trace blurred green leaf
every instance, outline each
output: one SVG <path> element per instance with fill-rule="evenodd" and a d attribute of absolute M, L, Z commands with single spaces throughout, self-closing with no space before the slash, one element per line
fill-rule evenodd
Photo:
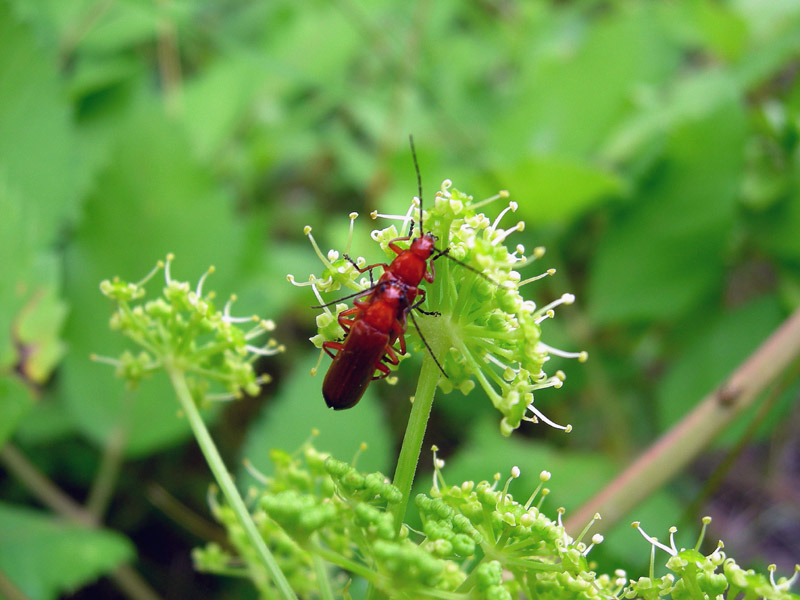
<path fill-rule="evenodd" d="M 390 436 L 382 409 L 373 392 L 376 385 L 386 385 L 386 382 L 373 382 L 357 406 L 349 410 L 335 411 L 327 407 L 321 393 L 321 387 L 329 360 L 325 356 L 319 373 L 314 378 L 308 373 L 316 363 L 319 354 L 315 352 L 296 362 L 273 403 L 266 407 L 258 419 L 249 430 L 242 454 L 261 472 L 268 474 L 273 470 L 268 452 L 274 448 L 293 453 L 311 436 L 311 429 L 319 429 L 319 435 L 313 438 L 313 444 L 318 450 L 328 452 L 337 459 L 349 462 L 358 450 L 361 443 L 365 442 L 369 448 L 358 457 L 357 467 L 362 471 L 380 471 L 390 476 L 388 469 L 392 467 Z"/>
<path fill-rule="evenodd" d="M 184 101 L 185 109 L 182 116 L 198 157 L 206 160 L 212 158 L 231 137 L 242 120 L 259 84 L 259 76 L 264 67 L 246 54 L 224 55 L 224 59 L 206 66 L 202 74 L 187 82 L 184 91 Z"/>
<path fill-rule="evenodd" d="M 800 174 L 794 173 L 795 188 L 789 196 L 768 214 L 758 218 L 756 232 L 759 246 L 763 248 L 771 255 L 796 264 L 800 263 Z"/>
<path fill-rule="evenodd" d="M 39 384 L 45 383 L 65 352 L 65 347 L 59 336 L 67 311 L 65 303 L 58 298 L 53 288 L 48 288 L 35 295 L 23 309 L 19 316 L 16 326 L 16 342 L 22 350 L 23 356 L 18 368 L 29 381 Z"/>
<path fill-rule="evenodd" d="M 38 600 L 54 598 L 74 590 L 134 558 L 135 552 L 129 540 L 120 534 L 102 530 L 89 530 L 80 526 L 67 524 L 47 514 L 6 504 L 0 504 L 0 569 L 29 597 Z"/>
<path fill-rule="evenodd" d="M 776 0 L 766 3 L 756 0 L 733 0 L 730 5 L 745 19 L 748 24 L 752 37 L 762 41 L 771 38 L 777 33 L 793 25 L 800 16 L 800 5 L 792 0 Z"/>
<path fill-rule="evenodd" d="M 72 349 L 65 362 L 64 377 L 59 381 L 61 395 L 76 423 L 89 437 L 100 444 L 119 425 L 128 431 L 128 452 L 135 454 L 147 453 L 178 440 L 188 433 L 188 424 L 176 416 L 177 404 L 164 376 L 148 381 L 136 392 L 128 415 L 128 402 L 119 400 L 127 394 L 109 367 L 88 361 L 90 353 L 115 356 L 127 345 L 120 336 L 107 330 L 111 307 L 98 290 L 99 281 L 118 275 L 133 281 L 139 280 L 170 251 L 176 254 L 172 276 L 194 283 L 210 265 L 216 265 L 218 271 L 205 285 L 217 291 L 222 302 L 232 290 L 242 246 L 241 228 L 232 215 L 227 196 L 219 191 L 208 170 L 195 161 L 182 129 L 166 120 L 157 105 L 144 106 L 119 130 L 111 163 L 101 175 L 87 203 L 85 217 L 66 256 L 66 293 L 73 306 L 64 333 Z M 152 295 L 159 293 L 160 281 L 151 282 L 149 288 Z"/>
<path fill-rule="evenodd" d="M 73 422 L 64 405 L 49 395 L 43 395 L 27 413 L 15 431 L 15 439 L 26 445 L 36 445 L 45 444 L 65 437 L 75 429 Z"/>
<path fill-rule="evenodd" d="M 648 186 L 641 189 L 633 207 L 616 217 L 595 254 L 589 279 L 590 313 L 598 323 L 647 319 L 675 319 L 721 285 L 725 264 L 725 244 L 733 222 L 735 201 L 741 175 L 745 139 L 744 116 L 734 89 L 728 85 L 727 101 L 716 106 L 715 110 L 679 124 L 670 132 L 662 161 Z M 699 86 L 695 91 L 700 95 L 705 86 Z"/>
<path fill-rule="evenodd" d="M 87 174 L 82 168 L 75 134 L 56 69 L 54 57 L 38 47 L 28 28 L 15 22 L 6 3 L 0 6 L 0 37 L 3 41 L 3 51 L 0 55 L 0 179 L 17 194 L 35 220 L 28 224 L 31 245 L 35 247 L 53 243 L 61 228 L 76 217 L 80 195 L 87 182 Z"/>
<path fill-rule="evenodd" d="M 624 180 L 619 176 L 605 169 L 572 159 L 552 156 L 531 156 L 507 168 L 501 168 L 494 174 L 496 179 L 511 192 L 511 198 L 519 203 L 519 216 L 532 224 L 538 225 L 552 221 L 564 221 L 574 218 L 588 207 L 608 197 L 622 194 L 625 189 Z"/>
<path fill-rule="evenodd" d="M 130 2 L 113 2 L 87 11 L 82 20 L 75 24 L 86 29 L 76 41 L 80 51 L 97 54 L 112 54 L 156 39 L 158 33 L 159 17 L 159 8 L 166 5 L 145 2 L 134 1 Z M 174 21 L 170 18 L 169 23 L 174 26 Z M 92 25 L 86 28 L 86 24 Z"/>
<path fill-rule="evenodd" d="M 61 358 L 62 348 L 59 337 L 65 306 L 59 299 L 60 279 L 56 255 L 52 251 L 60 231 L 75 216 L 85 175 L 75 148 L 76 140 L 67 105 L 63 99 L 59 80 L 50 55 L 38 47 L 29 28 L 15 22 L 7 4 L 0 6 L 0 35 L 4 49 L 0 56 L 0 216 L 0 282 L 0 370 L 15 365 L 34 382 L 43 383 Z"/>
<path fill-rule="evenodd" d="M 506 155 L 524 149 L 570 156 L 585 156 L 594 151 L 619 121 L 629 113 L 636 95 L 652 86 L 660 85 L 677 69 L 680 57 L 679 47 L 671 40 L 647 4 L 628 5 L 626 10 L 610 11 L 593 20 L 589 28 L 583 16 L 565 11 L 546 26 L 542 22 L 536 36 L 530 36 L 529 56 L 520 72 L 520 92 L 512 106 L 503 106 L 493 132 L 492 148 L 506 149 Z"/>
<path fill-rule="evenodd" d="M 738 59 L 746 48 L 748 33 L 747 24 L 732 6 L 710 0 L 698 0 L 690 3 L 666 3 L 658 6 L 659 16 L 675 29 L 682 42 L 691 48 L 698 47 L 703 50 L 707 50 L 726 59 Z"/>
<path fill-rule="evenodd" d="M 19 423 L 31 409 L 34 405 L 34 396 L 31 390 L 21 381 L 17 377 L 9 375 L 0 375 L 0 448 L 10 438 Z"/>

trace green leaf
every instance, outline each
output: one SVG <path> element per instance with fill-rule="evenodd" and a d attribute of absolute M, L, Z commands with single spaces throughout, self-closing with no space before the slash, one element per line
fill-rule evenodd
<path fill-rule="evenodd" d="M 91 530 L 75 525 L 67 524 L 47 514 L 6 504 L 0 504 L 0 568 L 18 588 L 31 598 L 43 600 L 76 590 L 134 557 L 134 548 L 127 538 L 114 532 L 103 530 Z"/>
<path fill-rule="evenodd" d="M 193 141 L 193 146 L 198 156 L 204 159 L 212 158 L 230 139 L 246 113 L 245 109 L 257 91 L 258 78 L 265 67 L 244 53 L 228 56 L 213 64 L 206 66 L 201 75 L 187 82 L 184 91 L 184 100 L 185 110 L 183 116 L 186 128 Z"/>
<path fill-rule="evenodd" d="M 519 93 L 502 110 L 499 120 L 491 130 L 495 137 L 488 145 L 493 148 L 504 148 L 509 158 L 523 148 L 540 152 L 579 157 L 592 154 L 613 129 L 631 110 L 636 93 L 665 81 L 677 69 L 681 59 L 679 48 L 667 37 L 665 29 L 646 4 L 629 5 L 623 10 L 610 10 L 591 20 L 583 15 L 544 19 L 540 26 L 540 35 L 528 37 L 533 43 L 526 50 L 530 54 L 519 69 Z"/>
<path fill-rule="evenodd" d="M 0 315 L 0 370 L 16 366 L 35 383 L 44 383 L 59 360 L 63 350 L 58 337 L 66 306 L 59 300 L 60 284 L 59 263 L 51 250 L 59 232 L 75 216 L 85 173 L 80 162 L 68 107 L 63 98 L 60 83 L 51 56 L 37 46 L 28 27 L 15 23 L 6 3 L 0 6 L 0 37 L 3 41 L 3 51 L 0 55 L 0 216 Z"/>
<path fill-rule="evenodd" d="M 800 192 L 794 190 L 792 194 L 767 214 L 757 216 L 755 231 L 760 246 L 770 254 L 779 258 L 796 264 L 800 263 L 800 243 L 797 238 L 800 230 Z M 800 177 L 795 176 L 795 185 L 800 187 Z"/>
<path fill-rule="evenodd" d="M 7 441 L 14 432 L 18 424 L 31 409 L 34 404 L 34 397 L 30 389 L 16 377 L 8 375 L 0 375 L 0 448 Z"/>
<path fill-rule="evenodd" d="M 678 317 L 720 286 L 724 271 L 724 248 L 732 225 L 743 161 L 745 135 L 742 105 L 729 83 L 726 99 L 713 108 L 678 123 L 669 133 L 662 162 L 651 182 L 636 192 L 636 203 L 616 217 L 596 253 L 589 277 L 590 311 L 597 323 Z M 699 93 L 707 86 L 698 86 L 695 91 Z"/>
<path fill-rule="evenodd" d="M 89 361 L 90 352 L 112 357 L 131 346 L 118 334 L 107 330 L 112 307 L 97 289 L 100 281 L 117 275 L 136 282 L 170 251 L 176 253 L 172 276 L 194 283 L 212 263 L 218 271 L 205 285 L 224 299 L 233 291 L 229 284 L 236 279 L 241 242 L 241 228 L 233 217 L 229 201 L 205 167 L 195 161 L 182 129 L 165 119 L 158 104 L 143 106 L 120 127 L 109 166 L 100 176 L 87 204 L 84 220 L 66 254 L 66 293 L 73 307 L 64 332 L 72 350 L 66 359 L 63 377 L 59 379 L 60 394 L 74 420 L 88 437 L 101 444 L 119 425 L 128 433 L 128 453 L 142 454 L 175 442 L 189 433 L 188 425 L 176 415 L 177 404 L 164 376 L 147 381 L 131 396 L 115 378 L 112 368 Z M 151 294 L 158 294 L 161 284 L 157 281 L 150 283 Z"/>
<path fill-rule="evenodd" d="M 36 402 L 16 429 L 15 438 L 25 445 L 43 445 L 58 439 L 63 439 L 73 431 L 74 427 L 71 417 L 66 411 L 64 405 L 51 396 L 45 395 Z"/>
<path fill-rule="evenodd" d="M 81 164 L 77 141 L 71 121 L 71 117 L 55 67 L 56 59 L 37 46 L 28 27 L 15 23 L 6 3 L 0 5 L 0 37 L 3 41 L 3 50 L 0 54 L 0 176 L 25 204 L 25 209 L 35 216 L 35 225 L 28 230 L 32 247 L 52 243 L 62 227 L 77 216 L 79 196 L 87 182 L 87 175 Z"/>
<path fill-rule="evenodd" d="M 493 174 L 498 181 L 511 192 L 511 197 L 519 202 L 519 216 L 532 224 L 538 225 L 552 221 L 565 221 L 571 219 L 588 207 L 608 197 L 622 194 L 625 187 L 623 179 L 610 171 L 575 159 L 545 155 L 529 157 L 507 168 L 500 168 Z"/>
<path fill-rule="evenodd" d="M 337 459 L 350 461 L 364 441 L 369 448 L 358 457 L 357 467 L 362 471 L 379 471 L 388 474 L 387 469 L 392 466 L 391 459 L 390 435 L 381 407 L 374 394 L 374 387 L 387 384 L 381 381 L 373 382 L 358 405 L 351 409 L 340 411 L 333 411 L 326 406 L 321 393 L 321 388 L 328 360 L 326 356 L 316 378 L 309 375 L 310 369 L 315 365 L 319 354 L 315 352 L 297 363 L 288 376 L 285 385 L 280 389 L 274 402 L 268 405 L 248 433 L 242 454 L 260 471 L 268 474 L 273 470 L 268 453 L 274 448 L 292 452 L 303 444 L 311 435 L 311 429 L 319 429 L 319 435 L 314 438 L 313 443 L 318 450 L 328 452 Z"/>

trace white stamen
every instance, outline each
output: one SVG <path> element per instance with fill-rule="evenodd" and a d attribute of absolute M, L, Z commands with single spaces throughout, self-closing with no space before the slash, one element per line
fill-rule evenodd
<path fill-rule="evenodd" d="M 470 204 L 470 208 L 474 210 L 475 209 L 480 208 L 499 199 L 507 199 L 510 195 L 507 190 L 502 190 L 495 195 L 480 201 Z M 452 182 L 449 180 L 444 180 L 442 187 L 442 192 L 447 194 L 449 197 L 449 192 L 446 191 L 452 186 Z"/>
<path fill-rule="evenodd" d="M 674 553 L 677 555 L 678 551 L 675 544 L 674 536 L 677 531 L 677 527 L 673 526 L 669 528 L 670 538 L 670 545 Z"/>
<path fill-rule="evenodd" d="M 224 306 L 223 313 L 223 320 L 227 321 L 230 317 L 230 310 L 237 297 L 235 294 L 232 294 Z"/>
<path fill-rule="evenodd" d="M 534 314 L 534 318 L 540 316 L 549 310 L 553 309 L 562 304 L 566 304 L 567 305 L 571 304 L 575 301 L 575 297 L 573 294 L 565 293 L 560 298 L 541 308 Z"/>
<path fill-rule="evenodd" d="M 174 254 L 170 253 L 166 256 L 166 260 L 164 268 L 165 280 L 166 284 L 169 286 L 171 282 L 171 276 L 170 269 L 171 263 L 174 258 Z"/>
<path fill-rule="evenodd" d="M 354 221 L 358 216 L 358 212 L 351 212 L 349 215 L 350 221 L 348 237 L 347 243 L 345 249 L 345 254 L 349 254 L 353 237 L 354 227 Z"/>
<path fill-rule="evenodd" d="M 109 357 L 101 356 L 94 354 L 90 354 L 90 360 L 101 363 L 110 365 L 116 367 L 120 367 L 123 363 L 117 359 Z"/>
<path fill-rule="evenodd" d="M 489 229 L 492 231 L 496 231 L 499 224 L 501 220 L 509 211 L 516 212 L 518 205 L 514 202 L 510 202 L 508 206 L 503 210 L 499 214 L 495 220 L 492 224 Z"/>
<path fill-rule="evenodd" d="M 313 249 L 315 253 L 325 266 L 329 268 L 331 267 L 331 265 L 327 258 L 324 256 L 321 250 L 317 244 L 312 234 L 311 235 L 312 228 L 308 225 L 304 227 L 304 234 L 308 237 Z"/>
<path fill-rule="evenodd" d="M 270 479 L 260 471 L 256 469 L 248 459 L 243 460 L 243 465 L 249 474 L 255 479 L 262 484 L 266 484 L 269 483 Z"/>
<path fill-rule="evenodd" d="M 556 268 L 551 268 L 539 275 L 522 281 L 519 283 L 517 287 L 520 287 L 529 283 L 554 275 L 556 272 Z"/>
<path fill-rule="evenodd" d="M 144 285 L 161 269 L 165 267 L 164 261 L 159 260 L 153 268 L 147 275 L 134 285 L 136 287 L 140 287 Z M 169 254 L 167 258 L 171 261 L 172 254 Z"/>
<path fill-rule="evenodd" d="M 502 369 L 508 369 L 509 367 L 490 353 L 488 353 L 483 357 L 486 362 L 491 362 Z"/>
<path fill-rule="evenodd" d="M 279 346 L 271 348 L 265 347 L 258 347 L 250 345 L 246 345 L 245 349 L 250 352 L 262 356 L 272 356 L 281 353 L 285 349 L 283 346 Z"/>
<path fill-rule="evenodd" d="M 198 282 L 196 290 L 196 294 L 198 298 L 202 298 L 202 288 L 204 283 L 206 279 L 210 274 L 214 273 L 215 269 L 212 264 L 201 277 Z"/>
<path fill-rule="evenodd" d="M 523 221 L 520 221 L 513 227 L 503 231 L 496 238 L 492 240 L 491 245 L 496 246 L 503 242 L 507 237 L 513 233 L 518 231 L 520 232 L 524 231 L 525 225 Z"/>
<path fill-rule="evenodd" d="M 569 352 L 558 349 L 548 345 L 540 341 L 537 345 L 538 349 L 548 352 L 550 354 L 564 358 L 577 359 L 581 362 L 585 362 L 588 358 L 588 354 L 586 351 L 574 352 Z"/>
<path fill-rule="evenodd" d="M 649 536 L 641 527 L 640 522 L 637 521 L 632 523 L 632 527 L 638 530 L 643 537 L 654 547 L 657 547 L 663 550 L 672 556 L 677 556 L 677 551 L 659 542 L 657 538 Z"/>
<path fill-rule="evenodd" d="M 572 428 L 571 424 L 564 426 L 558 424 L 554 422 L 549 419 L 542 413 L 531 403 L 527 406 L 527 410 L 530 410 L 533 414 L 535 418 L 544 422 L 554 428 L 563 430 L 567 433 L 571 432 Z M 525 420 L 530 420 L 529 418 Z"/>

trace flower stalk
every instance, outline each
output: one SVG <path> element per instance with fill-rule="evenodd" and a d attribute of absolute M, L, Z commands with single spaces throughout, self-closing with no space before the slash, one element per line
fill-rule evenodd
<path fill-rule="evenodd" d="M 201 416 L 192 396 L 183 371 L 176 367 L 171 361 L 166 360 L 165 367 L 183 412 L 186 416 L 196 440 L 228 504 L 234 512 L 247 537 L 283 600 L 297 600 L 297 596 L 292 589 L 260 534 L 231 477 Z"/>

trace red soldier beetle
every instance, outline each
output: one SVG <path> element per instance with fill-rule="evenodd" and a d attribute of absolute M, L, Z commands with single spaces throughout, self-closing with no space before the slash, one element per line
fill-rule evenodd
<path fill-rule="evenodd" d="M 416 309 L 427 315 L 440 315 L 435 312 L 427 312 L 419 307 L 425 298 L 425 290 L 419 287 L 423 279 L 431 284 L 435 276 L 433 260 L 443 255 L 492 282 L 492 280 L 479 271 L 447 255 L 448 249 L 438 250 L 435 246 L 436 237 L 431 233 L 423 233 L 422 184 L 413 138 L 409 136 L 417 179 L 420 204 L 420 235 L 413 239 L 413 221 L 408 235 L 391 240 L 387 246 L 397 255 L 390 264 L 380 263 L 359 267 L 349 256 L 344 255 L 360 273 L 369 272 L 372 282 L 372 268 L 381 267 L 383 271 L 379 280 L 364 291 L 313 308 L 321 308 L 349 298 L 355 298 L 353 307 L 340 313 L 337 320 L 345 333 L 344 341 L 323 341 L 322 348 L 334 359 L 323 381 L 323 396 L 328 407 L 338 410 L 350 408 L 359 402 L 371 380 L 386 378 L 390 372 L 389 365 L 399 365 L 398 349 L 401 355 L 406 353 L 405 333 L 407 326 L 405 317 L 409 316 L 419 332 L 412 310 Z M 444 376 L 447 376 L 420 331 L 420 337 Z M 411 240 L 409 248 L 403 249 L 396 243 Z M 393 347 L 399 340 L 399 348 Z"/>

